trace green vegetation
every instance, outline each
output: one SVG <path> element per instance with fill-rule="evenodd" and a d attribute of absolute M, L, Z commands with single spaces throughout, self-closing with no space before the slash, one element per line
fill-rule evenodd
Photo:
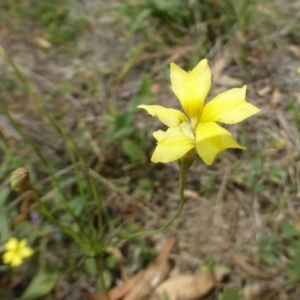
<path fill-rule="evenodd" d="M 183 269 L 188 272 L 194 257 L 200 259 L 202 267 L 214 268 L 220 264 L 226 264 L 248 283 L 255 278 L 236 267 L 228 255 L 213 252 L 218 246 L 209 247 L 215 237 L 236 250 L 244 253 L 262 269 L 277 271 L 282 283 L 281 291 L 271 290 L 270 295 L 284 292 L 291 296 L 299 294 L 300 269 L 299 210 L 299 106 L 298 56 L 294 46 L 299 44 L 299 18 L 293 14 L 295 7 L 291 4 L 279 10 L 277 1 L 241 0 L 188 1 L 180 0 L 109 1 L 105 4 L 90 1 L 0 0 L 0 38 L 7 55 L 0 50 L 0 218 L 0 256 L 5 250 L 4 245 L 12 236 L 26 240 L 34 252 L 19 268 L 11 268 L 0 261 L 0 299 L 56 299 L 55 289 L 65 283 L 78 295 L 85 288 L 76 286 L 81 281 L 93 291 L 105 291 L 141 270 L 155 259 L 155 244 L 164 236 L 125 238 L 139 231 L 153 229 L 163 226 L 177 206 L 177 167 L 149 163 L 156 142 L 150 134 L 160 126 L 152 117 L 140 114 L 137 106 L 141 104 L 174 103 L 169 85 L 169 62 L 174 61 L 188 69 L 204 57 L 208 57 L 219 76 L 216 89 L 227 89 L 235 79 L 249 86 L 247 97 L 263 110 L 256 119 L 237 126 L 235 134 L 240 143 L 247 146 L 248 152 L 231 150 L 219 156 L 217 162 L 207 169 L 197 160 L 187 178 L 186 194 L 188 206 L 181 219 L 170 228 L 166 235 L 175 237 L 180 243 L 172 260 L 176 265 L 182 253 L 189 256 Z M 216 286 L 214 295 L 206 296 L 221 300 L 240 300 L 243 294 L 242 282 L 229 275 L 229 283 Z M 9 179 L 12 172 L 22 166 L 30 175 L 32 192 L 17 193 L 11 189 Z M 199 207 L 215 213 L 206 219 L 204 214 L 195 221 L 190 221 Z M 296 84 L 287 85 L 285 76 L 294 76 Z M 278 65 L 281 61 L 290 68 L 281 72 Z M 276 58 L 278 45 L 287 51 Z M 228 48 L 230 53 L 229 59 L 222 56 Z M 284 82 L 282 90 L 277 80 Z"/>
<path fill-rule="evenodd" d="M 0 20 L 8 24 L 12 31 L 12 32 L 24 37 L 28 36 L 30 28 L 34 30 L 30 34 L 30 38 L 37 37 L 41 37 L 56 46 L 66 43 L 73 40 L 86 30 L 86 23 L 81 19 L 75 17 L 75 9 L 71 6 L 77 5 L 75 2 L 71 4 L 66 1 L 62 1 L 56 0 L 52 1 L 34 0 L 23 1 L 13 0 L 2 0 L 0 6 Z"/>

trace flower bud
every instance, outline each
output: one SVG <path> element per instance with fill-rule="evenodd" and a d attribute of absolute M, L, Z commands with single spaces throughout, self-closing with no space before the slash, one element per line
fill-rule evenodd
<path fill-rule="evenodd" d="M 11 184 L 11 188 L 15 191 L 19 193 L 24 192 L 29 188 L 30 184 L 30 176 L 27 170 L 23 168 L 17 168 L 11 175 L 10 180 Z"/>

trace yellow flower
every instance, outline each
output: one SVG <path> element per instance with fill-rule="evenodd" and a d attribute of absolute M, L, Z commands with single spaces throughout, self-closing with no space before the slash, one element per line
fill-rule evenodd
<path fill-rule="evenodd" d="M 23 259 L 28 257 L 32 255 L 33 251 L 30 247 L 26 246 L 26 240 L 23 240 L 19 241 L 15 238 L 13 237 L 8 240 L 8 241 L 5 245 L 6 252 L 3 255 L 3 262 L 6 264 L 10 264 L 12 268 L 21 265 L 23 261 Z"/>
<path fill-rule="evenodd" d="M 179 100 L 185 113 L 178 110 L 157 105 L 140 105 L 139 108 L 143 108 L 150 114 L 159 118 L 160 121 L 169 127 L 166 131 L 159 130 L 153 133 L 157 141 L 157 146 L 152 157 L 152 162 L 161 162 L 165 163 L 177 160 L 181 158 L 191 150 L 196 148 L 197 152 L 206 164 L 210 165 L 218 153 L 228 148 L 233 148 L 246 149 L 238 144 L 234 139 L 230 132 L 218 125 L 216 122 L 228 124 L 235 124 L 257 113 L 259 109 L 249 103 L 245 100 L 246 90 L 246 86 L 239 88 L 234 88 L 220 94 L 213 99 L 209 103 L 204 104 L 207 95 L 211 87 L 211 73 L 206 59 L 202 59 L 192 71 L 188 72 L 184 71 L 174 63 L 171 64 L 171 76 L 172 89 Z"/>

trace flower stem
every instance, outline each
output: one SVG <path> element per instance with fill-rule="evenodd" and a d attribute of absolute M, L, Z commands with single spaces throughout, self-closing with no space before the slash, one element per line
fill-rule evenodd
<path fill-rule="evenodd" d="M 165 225 L 158 229 L 153 230 L 141 231 L 131 234 L 122 236 L 118 241 L 110 243 L 109 244 L 104 247 L 108 247 L 113 246 L 124 240 L 127 240 L 135 238 L 142 236 L 146 236 L 155 234 L 160 233 L 164 231 L 175 221 L 182 211 L 184 206 L 185 201 L 184 200 L 184 194 L 185 176 L 188 169 L 183 161 L 179 161 L 180 172 L 179 175 L 179 191 L 180 201 L 178 209 L 176 211 L 173 216 L 169 219 Z"/>
<path fill-rule="evenodd" d="M 97 278 L 101 279 L 100 280 L 101 288 L 103 292 L 104 296 L 104 298 L 103 299 L 108 300 L 110 300 L 110 298 L 106 284 L 103 272 L 103 260 L 101 254 L 100 255 L 96 255 L 94 258 L 97 268 Z M 102 300 L 102 296 L 101 298 Z"/>
<path fill-rule="evenodd" d="M 91 252 L 88 246 L 86 241 L 70 228 L 69 227 L 64 225 L 57 220 L 48 210 L 45 205 L 41 200 L 38 194 L 32 187 L 31 192 L 41 211 L 43 215 L 55 225 L 60 228 L 63 232 L 70 236 L 82 249 L 84 251 L 89 254 Z"/>

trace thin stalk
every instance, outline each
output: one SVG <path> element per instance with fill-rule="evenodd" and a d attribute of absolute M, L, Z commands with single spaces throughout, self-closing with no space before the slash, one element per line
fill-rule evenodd
<path fill-rule="evenodd" d="M 13 163 L 16 168 L 18 165 L 18 163 L 15 157 L 10 149 L 6 146 L 2 140 L 0 140 L 0 150 L 1 148 L 4 153 L 6 158 L 7 156 Z"/>
<path fill-rule="evenodd" d="M 16 75 L 22 83 L 28 93 L 42 112 L 44 116 L 48 119 L 50 123 L 57 131 L 60 134 L 64 141 L 67 147 L 69 154 L 70 157 L 75 170 L 75 174 L 77 179 L 77 182 L 80 182 L 80 177 L 79 172 L 72 149 L 72 144 L 69 140 L 64 131 L 55 121 L 50 115 L 41 103 L 39 95 L 34 91 L 32 87 L 29 83 L 27 79 L 22 73 L 14 62 L 12 58 L 6 53 L 4 49 L 0 46 L 0 52 L 4 56 L 8 63 L 13 69 Z M 78 184 L 81 195 L 84 195 L 84 192 L 80 184 Z"/>
<path fill-rule="evenodd" d="M 160 233 L 166 230 L 177 218 L 181 213 L 183 209 L 185 201 L 184 200 L 184 193 L 185 177 L 187 170 L 186 165 L 185 167 L 184 163 L 179 163 L 180 170 L 179 177 L 179 192 L 180 200 L 179 205 L 177 210 L 174 214 L 167 222 L 165 225 L 158 229 L 153 230 L 141 231 L 131 234 L 122 236 L 118 241 L 112 243 L 105 247 L 107 247 L 112 246 L 117 244 L 123 240 L 127 240 L 136 238 L 142 236 L 146 236 L 155 234 Z"/>
<path fill-rule="evenodd" d="M 89 179 L 91 188 L 92 190 L 93 197 L 95 201 L 96 205 L 97 214 L 98 220 L 97 218 L 98 224 L 98 233 L 97 240 L 95 241 L 100 247 L 98 247 L 101 248 L 102 238 L 103 236 L 103 222 L 102 218 L 101 201 L 99 195 L 97 192 L 94 180 L 88 173 L 87 175 Z M 96 248 L 98 248 L 97 245 L 96 244 Z M 101 240 L 101 243 L 98 242 L 100 242 Z"/>
<path fill-rule="evenodd" d="M 46 158 L 45 158 L 40 150 L 30 137 L 26 134 L 23 131 L 20 127 L 18 123 L 13 119 L 5 106 L 0 102 L 0 108 L 5 115 L 9 120 L 13 126 L 19 133 L 24 139 L 33 149 L 40 159 L 44 164 L 48 171 L 53 181 L 61 196 L 67 210 L 78 224 L 81 227 L 81 223 L 76 216 L 70 206 L 67 200 L 57 179 L 51 167 Z M 83 228 L 81 228 L 83 233 L 84 232 Z"/>
<path fill-rule="evenodd" d="M 106 300 L 110 300 L 110 297 L 107 288 L 106 289 L 105 279 L 103 275 L 103 268 L 101 268 L 102 263 L 103 265 L 101 254 L 94 257 L 96 263 L 97 269 L 97 275 L 100 280 L 101 284 L 104 294 L 104 296 Z"/>
<path fill-rule="evenodd" d="M 101 211 L 101 203 L 96 189 L 94 184 L 91 179 L 89 173 L 89 168 L 81 155 L 72 141 L 68 138 L 66 133 L 56 122 L 51 116 L 41 103 L 39 95 L 35 92 L 25 76 L 22 73 L 12 59 L 0 45 L 0 54 L 2 54 L 9 64 L 14 70 L 16 75 L 24 86 L 27 92 L 32 98 L 40 109 L 44 115 L 48 119 L 50 123 L 62 137 L 67 147 L 68 153 L 75 171 L 76 180 L 80 195 L 84 197 L 86 194 L 81 184 L 81 177 L 79 168 L 76 160 L 76 156 L 80 161 L 86 173 L 89 178 L 89 183 L 92 193 L 93 199 L 95 199 L 98 215 Z M 71 212 L 67 202 L 64 203 L 67 204 L 67 208 L 76 222 L 77 222 L 81 229 L 84 234 L 88 236 L 83 229 L 83 225 L 81 225 L 81 221 Z M 95 242 L 99 243 L 96 232 L 91 219 L 89 219 L 89 226 L 93 236 L 95 237 Z M 101 214 L 98 218 L 98 228 L 103 228 Z M 101 233 L 99 234 L 101 237 L 103 229 L 101 229 Z"/>
<path fill-rule="evenodd" d="M 49 212 L 44 204 L 40 199 L 36 191 L 32 190 L 31 189 L 32 195 L 33 193 L 34 198 L 38 204 L 40 209 L 41 209 L 42 214 L 54 224 L 58 227 L 64 232 L 70 236 L 85 252 L 90 253 L 89 248 L 86 247 L 86 242 L 81 239 L 73 230 L 68 227 L 63 225 L 53 217 L 54 216 L 50 213 Z"/>
<path fill-rule="evenodd" d="M 81 186 L 80 181 L 81 181 L 80 174 L 75 157 L 74 158 L 73 149 L 76 147 L 70 141 L 67 137 L 64 131 L 54 120 L 49 114 L 42 104 L 36 92 L 32 88 L 25 77 L 14 62 L 13 60 L 0 45 L 0 52 L 4 57 L 15 72 L 16 76 L 17 76 L 24 86 L 28 94 L 30 95 L 42 112 L 47 118 L 51 124 L 58 132 L 62 137 L 66 145 L 73 165 L 75 170 L 76 179 L 81 195 L 84 196 L 84 192 Z M 69 204 L 63 193 L 59 183 L 55 176 L 53 171 L 48 162 L 44 157 L 41 152 L 35 144 L 21 129 L 19 125 L 14 120 L 10 115 L 7 109 L 1 103 L 1 108 L 5 113 L 5 114 L 14 126 L 22 136 L 32 147 L 36 153 L 45 165 L 52 179 L 60 193 L 65 206 L 67 210 L 71 215 L 81 229 L 82 233 L 86 234 L 84 228 L 79 219 L 74 213 Z"/>

